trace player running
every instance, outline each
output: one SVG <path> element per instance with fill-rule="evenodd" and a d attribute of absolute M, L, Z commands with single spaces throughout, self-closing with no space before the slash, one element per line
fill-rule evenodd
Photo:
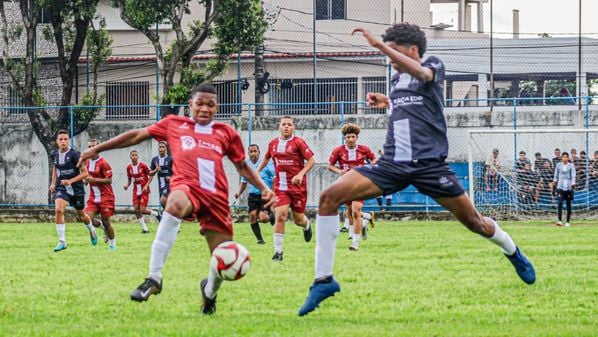
<path fill-rule="evenodd" d="M 159 155 L 152 158 L 150 166 L 150 174 L 153 176 L 157 174 L 158 176 L 159 193 L 160 199 L 160 203 L 163 209 L 165 206 L 169 191 L 171 177 L 173 173 L 172 168 L 173 163 L 171 156 L 167 154 L 167 144 L 165 141 L 161 141 L 158 146 L 159 150 Z"/>
<path fill-rule="evenodd" d="M 313 153 L 304 140 L 294 135 L 295 127 L 293 118 L 289 116 L 281 117 L 279 129 L 282 136 L 271 141 L 260 165 L 258 171 L 262 171 L 272 158 L 274 162 L 276 176 L 274 180 L 274 189 L 276 196 L 275 212 L 276 220 L 274 228 L 274 254 L 271 260 L 278 261 L 283 261 L 283 242 L 285 230 L 285 223 L 288 217 L 288 208 L 291 208 L 294 223 L 303 228 L 304 241 L 309 242 L 312 238 L 312 231 L 309 220 L 305 214 L 307 195 L 307 179 L 305 175 L 311 170 L 315 163 Z"/>
<path fill-rule="evenodd" d="M 353 30 L 353 34 L 361 33 L 370 45 L 378 49 L 391 59 L 391 64 L 399 73 L 393 77 L 390 97 L 379 93 L 367 93 L 368 106 L 376 109 L 389 108 L 387 134 L 383 155 L 376 164 L 362 166 L 348 172 L 321 193 L 316 226 L 315 280 L 302 307 L 298 310 L 301 317 L 315 310 L 322 301 L 340 291 L 339 283 L 333 278 L 333 265 L 337 234 L 337 207 L 350 200 L 370 198 L 399 191 L 412 184 L 421 192 L 431 197 L 448 210 L 470 230 L 486 238 L 498 246 L 512 264 L 520 278 L 527 284 L 533 284 L 536 279 L 535 270 L 530 262 L 515 244 L 511 237 L 491 218 L 482 216 L 474 207 L 456 176 L 445 161 L 448 154 L 448 141 L 446 133 L 446 124 L 443 113 L 443 88 L 445 68 L 441 60 L 433 56 L 423 57 L 426 50 L 426 36 L 417 25 L 401 23 L 388 28 L 383 36 L 383 42 L 373 37 L 367 30 L 360 28 Z"/>
<path fill-rule="evenodd" d="M 51 153 L 51 160 L 53 165 L 52 172 L 52 179 L 49 189 L 51 193 L 55 193 L 55 220 L 59 243 L 54 247 L 54 253 L 67 249 L 67 245 L 65 231 L 65 211 L 67 204 L 73 205 L 78 220 L 82 221 L 89 231 L 90 239 L 92 245 L 97 245 L 97 235 L 91 220 L 89 216 L 83 211 L 85 204 L 85 192 L 82 180 L 89 176 L 83 161 L 80 161 L 80 153 L 76 150 L 69 147 L 70 143 L 70 138 L 69 133 L 65 130 L 58 130 L 56 138 L 58 149 Z"/>
<path fill-rule="evenodd" d="M 352 123 L 347 123 L 340 129 L 346 143 L 335 148 L 329 158 L 329 162 L 328 169 L 333 172 L 338 173 L 341 177 L 351 169 L 365 164 L 367 159 L 373 165 L 376 161 L 376 157 L 369 147 L 361 144 L 356 144 L 361 130 L 359 126 Z M 351 233 L 352 243 L 349 249 L 354 251 L 358 251 L 362 230 L 362 216 L 363 200 L 353 200 L 346 203 L 347 209 L 347 217 L 353 231 Z"/>
<path fill-rule="evenodd" d="M 111 184 L 113 174 L 111 166 L 106 159 L 98 155 L 89 159 L 85 165 L 89 175 L 84 182 L 90 186 L 90 192 L 85 209 L 85 211 L 91 219 L 95 227 L 100 227 L 103 231 L 103 238 L 105 243 L 109 242 L 109 250 L 112 251 L 116 250 L 116 241 L 115 234 L 110 218 L 114 215 L 115 209 L 115 198 Z M 100 143 L 95 139 L 88 140 L 88 149 Z M 101 221 L 95 220 L 94 218 L 96 214 L 100 214 Z"/>
<path fill-rule="evenodd" d="M 273 226 L 275 220 L 273 211 L 269 208 L 264 207 L 265 202 L 262 198 L 260 190 L 249 183 L 248 206 L 248 211 L 251 228 L 257 240 L 257 244 L 265 244 L 260 230 L 259 222 L 265 223 L 269 221 Z M 260 156 L 260 150 L 258 144 L 251 144 L 248 148 L 248 157 L 247 164 L 255 170 L 258 168 L 261 163 Z M 275 170 L 273 165 L 270 162 L 260 173 L 261 178 L 268 188 L 272 188 L 273 181 L 275 174 Z M 237 200 L 244 191 L 248 184 L 246 178 L 242 177 L 241 178 L 238 191 L 233 195 Z"/>
<path fill-rule="evenodd" d="M 150 185 L 153 178 L 148 167 L 145 163 L 138 160 L 138 152 L 135 150 L 131 150 L 130 155 L 131 163 L 126 168 L 127 178 L 127 182 L 123 187 L 126 191 L 133 182 L 132 197 L 132 201 L 136 217 L 142 230 L 141 234 L 148 234 L 149 230 L 145 222 L 143 215 L 146 214 L 151 214 L 160 220 L 160 215 L 157 211 L 147 208 L 149 200 L 150 189 Z"/>
<path fill-rule="evenodd" d="M 196 218 L 200 225 L 200 233 L 205 237 L 211 252 L 221 243 L 233 240 L 232 219 L 228 202 L 228 184 L 222 160 L 226 156 L 232 161 L 240 175 L 246 178 L 248 182 L 261 190 L 267 208 L 274 202 L 274 194 L 261 180 L 259 176 L 246 162 L 244 148 L 239 134 L 229 125 L 212 121 L 218 109 L 217 91 L 211 84 L 203 83 L 192 90 L 189 107 L 193 117 L 169 116 L 150 126 L 126 132 L 87 150 L 81 155 L 82 161 L 91 158 L 105 150 L 127 147 L 137 144 L 151 138 L 168 141 L 173 159 L 173 173 L 170 194 L 152 246 L 149 275 L 130 295 L 133 301 L 146 301 L 151 295 L 160 293 L 162 289 L 162 271 L 169 253 L 176 239 L 182 218 L 191 216 Z M 200 285 L 203 302 L 201 310 L 203 314 L 213 314 L 216 310 L 216 294 L 223 281 L 210 269 L 208 277 L 201 280 Z"/>

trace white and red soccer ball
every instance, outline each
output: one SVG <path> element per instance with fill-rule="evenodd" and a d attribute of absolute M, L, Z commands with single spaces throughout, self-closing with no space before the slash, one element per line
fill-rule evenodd
<path fill-rule="evenodd" d="M 241 278 L 249 271 L 251 263 L 250 259 L 249 252 L 243 245 L 233 241 L 229 241 L 219 244 L 214 250 L 210 262 L 210 267 L 218 276 L 224 280 L 237 280 Z"/>

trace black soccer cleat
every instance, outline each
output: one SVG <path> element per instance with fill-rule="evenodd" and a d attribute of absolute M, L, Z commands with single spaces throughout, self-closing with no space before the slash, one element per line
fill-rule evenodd
<path fill-rule="evenodd" d="M 275 261 L 282 261 L 283 259 L 283 253 L 277 253 L 277 252 L 273 255 L 272 260 Z"/>
<path fill-rule="evenodd" d="M 267 213 L 269 213 L 269 221 L 272 226 L 276 225 L 275 224 L 275 216 L 274 212 L 271 211 Z"/>
<path fill-rule="evenodd" d="M 259 240 L 258 239 L 257 244 L 262 245 L 266 244 L 265 243 L 265 241 L 263 240 Z"/>
<path fill-rule="evenodd" d="M 307 230 L 304 230 L 303 233 L 304 238 L 305 242 L 310 242 L 312 238 L 313 234 L 312 227 L 310 226 L 311 227 Z"/>
<path fill-rule="evenodd" d="M 340 230 L 341 233 L 345 233 L 349 231 L 349 229 L 345 227 L 342 227 Z"/>
<path fill-rule="evenodd" d="M 139 302 L 147 301 L 149 297 L 153 294 L 160 294 L 162 287 L 162 281 L 158 282 L 148 277 L 144 281 L 144 282 L 131 292 L 130 296 L 131 300 Z"/>
<path fill-rule="evenodd" d="M 151 232 L 148 230 L 143 230 L 142 229 L 141 234 L 148 234 Z"/>
<path fill-rule="evenodd" d="M 200 287 L 203 303 L 201 309 L 201 313 L 205 315 L 211 315 L 215 313 L 216 311 L 216 296 L 212 299 L 208 298 L 205 293 L 205 288 L 208 282 L 207 278 L 205 278 L 200 281 Z"/>

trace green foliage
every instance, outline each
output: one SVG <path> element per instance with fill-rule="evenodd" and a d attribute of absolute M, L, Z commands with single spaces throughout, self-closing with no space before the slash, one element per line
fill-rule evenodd
<path fill-rule="evenodd" d="M 197 232 L 197 223 L 184 223 L 164 269 L 164 286 L 160 296 L 152 296 L 146 304 L 130 301 L 128 294 L 145 278 L 153 235 L 140 235 L 136 223 L 114 223 L 119 250 L 109 253 L 106 244 L 90 245 L 87 233 L 80 224 L 70 223 L 66 226 L 69 249 L 59 253 L 51 252 L 57 238 L 51 224 L 1 224 L 0 242 L 10 243 L 0 251 L 0 328 L 0 334 L 13 337 L 134 336 L 335 336 L 418 336 L 469 337 L 473 336 L 578 337 L 596 336 L 598 324 L 595 318 L 598 305 L 596 269 L 596 247 L 598 232 L 595 221 L 577 222 L 568 228 L 559 228 L 548 222 L 501 223 L 536 266 L 538 282 L 530 287 L 519 280 L 510 264 L 495 245 L 470 232 L 455 221 L 410 221 L 378 223 L 358 252 L 349 251 L 346 235 L 339 235 L 337 242 L 335 276 L 341 284 L 341 292 L 323 302 L 318 310 L 305 317 L 297 318 L 297 310 L 303 302 L 313 278 L 313 243 L 305 244 L 300 230 L 290 227 L 285 237 L 285 261 L 278 263 L 272 262 L 272 245 L 257 245 L 247 223 L 234 224 L 235 238 L 249 249 L 252 260 L 251 270 L 242 280 L 224 283 L 219 290 L 216 315 L 209 317 L 199 315 L 201 300 L 198 288 L 199 280 L 207 275 L 209 256 L 205 241 Z M 272 226 L 262 225 L 263 237 L 272 239 Z M 156 225 L 148 224 L 154 234 Z"/>
<path fill-rule="evenodd" d="M 88 91 L 83 97 L 80 101 L 80 103 L 73 108 L 74 120 L 75 124 L 75 128 L 79 128 L 83 126 L 87 126 L 99 113 L 101 108 L 99 106 L 104 105 L 104 97 L 95 98 L 94 92 Z"/>
<path fill-rule="evenodd" d="M 186 86 L 182 84 L 176 84 L 171 86 L 164 96 L 163 101 L 165 103 L 174 105 L 177 104 L 184 104 L 189 99 L 190 91 L 190 87 Z"/>
<path fill-rule="evenodd" d="M 105 28 L 106 26 L 105 18 L 101 17 L 99 23 L 100 29 L 96 29 L 91 24 L 87 34 L 86 45 L 90 56 L 91 62 L 96 67 L 105 62 L 112 54 L 112 50 L 110 47 L 113 41 L 108 32 Z"/>

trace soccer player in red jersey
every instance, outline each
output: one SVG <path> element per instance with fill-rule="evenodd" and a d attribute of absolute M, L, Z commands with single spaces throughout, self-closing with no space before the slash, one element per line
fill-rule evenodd
<path fill-rule="evenodd" d="M 263 192 L 262 197 L 267 200 L 266 207 L 270 207 L 274 200 L 274 193 L 265 186 L 257 173 L 246 164 L 244 148 L 239 134 L 229 125 L 212 121 L 218 109 L 217 91 L 212 85 L 206 83 L 198 85 L 192 92 L 189 107 L 193 117 L 169 116 L 150 126 L 126 132 L 87 150 L 81 156 L 83 161 L 105 150 L 131 146 L 151 138 L 168 141 L 173 161 L 173 172 L 170 194 L 152 246 L 149 276 L 131 294 L 131 299 L 137 301 L 145 301 L 153 294 L 161 293 L 162 287 L 162 271 L 168 255 L 175 241 L 182 218 L 193 216 L 199 221 L 201 234 L 205 237 L 211 252 L 221 243 L 233 240 L 233 230 L 228 198 L 229 187 L 223 165 L 223 157 L 228 157 L 233 163 L 238 173 Z M 210 267 L 209 276 L 200 282 L 203 304 L 201 310 L 203 314 L 213 314 L 216 309 L 216 293 L 223 281 Z"/>
<path fill-rule="evenodd" d="M 307 195 L 307 179 L 305 175 L 311 170 L 315 163 L 313 153 L 304 140 L 294 135 L 295 127 L 293 117 L 285 116 L 281 118 L 279 129 L 282 136 L 270 142 L 258 171 L 262 171 L 272 157 L 275 167 L 274 189 L 276 197 L 275 211 L 276 219 L 274 230 L 274 249 L 275 253 L 272 260 L 277 261 L 283 261 L 283 242 L 285 230 L 285 223 L 288 217 L 288 209 L 290 205 L 294 223 L 298 226 L 303 227 L 304 240 L 308 243 L 312 239 L 312 231 L 309 220 L 305 215 Z"/>
<path fill-rule="evenodd" d="M 361 130 L 359 126 L 355 124 L 349 123 L 340 128 L 346 143 L 335 148 L 329 158 L 329 164 L 328 169 L 342 176 L 352 168 L 364 165 L 367 159 L 372 164 L 376 162 L 376 157 L 370 148 L 364 145 L 357 144 L 358 137 Z M 347 215 L 353 228 L 352 239 L 352 245 L 348 248 L 356 252 L 359 248 L 359 243 L 361 238 L 362 226 L 362 214 L 363 200 L 354 200 L 346 203 L 347 211 Z M 339 166 L 336 166 L 337 162 Z"/>
<path fill-rule="evenodd" d="M 132 201 L 136 217 L 142 229 L 142 233 L 145 234 L 150 233 L 142 214 L 150 214 L 157 217 L 158 221 L 160 220 L 160 216 L 158 212 L 147 207 L 149 200 L 150 189 L 149 187 L 153 177 L 149 168 L 146 164 L 138 160 L 138 153 L 135 149 L 130 152 L 131 165 L 130 163 L 126 168 L 127 176 L 127 183 L 123 186 L 126 191 L 133 182 Z"/>
<path fill-rule="evenodd" d="M 115 233 L 111 223 L 110 218 L 114 215 L 115 207 L 115 198 L 112 187 L 112 177 L 113 173 L 110 165 L 105 158 L 98 155 L 87 161 L 86 166 L 89 176 L 83 181 L 90 186 L 90 192 L 85 209 L 85 211 L 92 220 L 95 227 L 100 227 L 104 232 L 104 242 L 109 242 L 109 250 L 112 251 L 116 250 L 116 244 Z M 95 139 L 88 140 L 88 148 L 98 145 L 99 142 Z M 93 219 L 97 213 L 101 215 L 101 221 Z"/>

